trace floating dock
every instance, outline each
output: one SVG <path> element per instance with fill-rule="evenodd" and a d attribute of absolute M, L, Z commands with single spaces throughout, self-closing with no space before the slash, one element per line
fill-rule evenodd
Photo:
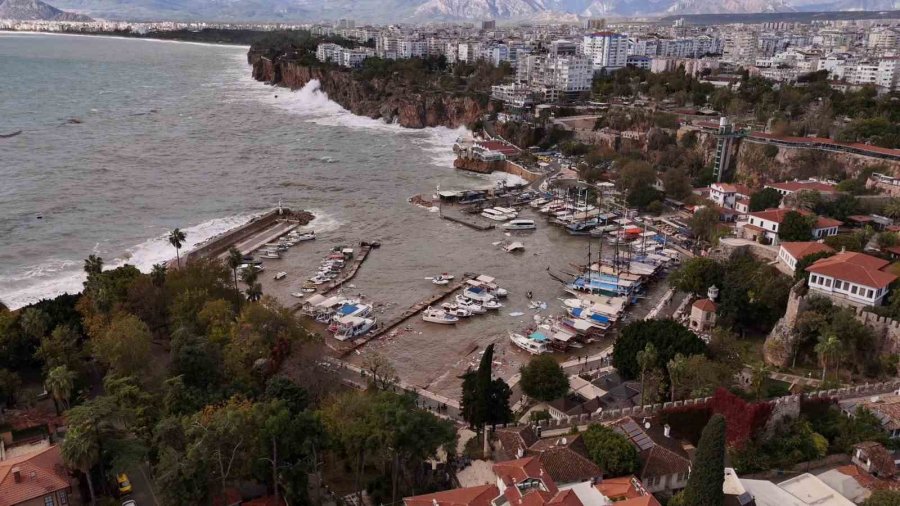
<path fill-rule="evenodd" d="M 430 306 L 437 304 L 454 292 L 463 287 L 470 277 L 464 276 L 462 279 L 455 283 L 441 287 L 441 291 L 415 304 L 393 319 L 384 322 L 380 322 L 377 330 L 350 342 L 340 343 L 346 346 L 334 346 L 329 341 L 328 346 L 338 352 L 338 357 L 342 358 L 346 356 L 371 341 L 380 337 Z"/>
<path fill-rule="evenodd" d="M 496 227 L 492 224 L 485 224 L 467 220 L 443 214 L 442 213 L 441 218 L 453 222 L 458 223 L 476 230 L 483 231 L 494 229 Z"/>
<path fill-rule="evenodd" d="M 319 292 L 323 295 L 326 295 L 339 289 L 346 283 L 353 279 L 373 248 L 373 243 L 361 243 L 360 250 L 354 257 L 353 261 L 343 275 L 339 278 L 334 280 L 327 284 L 323 290 Z"/>

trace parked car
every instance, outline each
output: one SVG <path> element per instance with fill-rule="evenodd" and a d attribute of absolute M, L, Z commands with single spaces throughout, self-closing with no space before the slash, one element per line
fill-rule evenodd
<path fill-rule="evenodd" d="M 121 506 L 137 506 L 137 503 L 133 500 L 127 500 L 123 502 Z"/>
<path fill-rule="evenodd" d="M 120 495 L 124 495 L 128 494 L 132 492 L 132 485 L 128 477 L 125 473 L 121 473 L 116 476 L 116 480 L 118 491 Z"/>

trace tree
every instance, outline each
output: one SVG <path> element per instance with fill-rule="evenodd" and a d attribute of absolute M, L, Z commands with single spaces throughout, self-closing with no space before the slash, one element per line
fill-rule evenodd
<path fill-rule="evenodd" d="M 3 399 L 6 407 L 12 407 L 15 403 L 17 395 L 22 385 L 22 381 L 20 377 L 16 372 L 6 369 L 0 369 L 0 399 Z"/>
<path fill-rule="evenodd" d="M 68 369 L 65 365 L 60 365 L 50 370 L 45 381 L 46 388 L 48 389 L 53 399 L 57 414 L 60 414 L 60 404 L 65 411 L 69 408 L 69 404 L 76 377 L 76 373 Z"/>
<path fill-rule="evenodd" d="M 99 336 L 92 338 L 91 343 L 91 349 L 94 356 L 103 364 L 115 372 L 125 375 L 136 374 L 146 370 L 151 366 L 149 359 L 152 337 L 146 324 L 136 317 L 129 314 L 120 314 L 113 318 L 106 330 Z"/>
<path fill-rule="evenodd" d="M 861 502 L 861 506 L 900 506 L 900 491 L 892 490 L 875 490 L 865 501 Z"/>
<path fill-rule="evenodd" d="M 246 293 L 248 300 L 255 302 L 259 301 L 262 296 L 262 287 L 257 281 L 259 273 L 259 268 L 251 265 L 251 266 L 243 270 L 241 274 L 242 280 L 248 287 Z"/>
<path fill-rule="evenodd" d="M 99 461 L 99 449 L 96 443 L 96 439 L 81 428 L 69 427 L 60 449 L 62 459 L 68 467 L 81 471 L 84 475 L 89 489 L 90 499 L 92 505 L 96 504 L 96 496 L 91 475 L 91 470 Z"/>
<path fill-rule="evenodd" d="M 765 188 L 752 194 L 750 198 L 749 209 L 752 212 L 763 211 L 767 209 L 777 208 L 780 205 L 782 197 L 780 193 L 775 188 Z"/>
<path fill-rule="evenodd" d="M 667 364 L 667 370 L 669 378 L 670 388 L 670 401 L 673 402 L 676 400 L 676 388 L 684 378 L 687 366 L 687 359 L 682 353 L 677 353 Z"/>
<path fill-rule="evenodd" d="M 779 226 L 778 238 L 783 242 L 802 241 L 809 241 L 812 236 L 812 222 L 810 218 L 796 211 L 791 210 L 784 214 L 782 221 Z"/>
<path fill-rule="evenodd" d="M 176 254 L 177 264 L 180 269 L 180 251 L 186 238 L 186 232 L 181 231 L 178 227 L 169 233 L 168 238 L 169 243 L 176 249 Z"/>
<path fill-rule="evenodd" d="M 834 334 L 820 336 L 819 341 L 815 346 L 814 350 L 819 357 L 820 361 L 823 365 L 822 377 L 822 381 L 825 380 L 829 363 L 835 363 L 836 366 L 843 349 L 843 345 L 840 339 Z"/>
<path fill-rule="evenodd" d="M 670 169 L 663 173 L 662 180 L 666 194 L 672 198 L 678 200 L 682 200 L 688 197 L 692 192 L 692 187 L 690 179 L 688 175 L 684 169 L 676 167 Z"/>
<path fill-rule="evenodd" d="M 897 233 L 891 232 L 883 232 L 877 235 L 876 241 L 879 249 L 884 250 L 897 245 L 900 240 Z"/>
<path fill-rule="evenodd" d="M 638 352 L 636 358 L 640 370 L 641 386 L 641 409 L 643 407 L 646 396 L 646 378 L 648 371 L 655 367 L 658 362 L 658 354 L 655 347 L 652 342 L 648 342 L 645 346 L 644 349 Z"/>
<path fill-rule="evenodd" d="M 755 394 L 756 401 L 759 402 L 764 395 L 765 387 L 770 375 L 771 370 L 766 363 L 761 361 L 756 364 L 751 368 L 752 386 L 753 393 Z"/>
<path fill-rule="evenodd" d="M 232 270 L 233 276 L 235 293 L 239 296 L 238 279 L 237 269 L 243 264 L 243 256 L 239 250 L 233 246 L 228 250 L 227 257 L 227 265 Z"/>
<path fill-rule="evenodd" d="M 613 363 L 622 376 L 629 380 L 638 377 L 641 371 L 637 358 L 637 354 L 646 347 L 647 343 L 652 343 L 657 353 L 657 359 L 654 364 L 654 368 L 665 369 L 669 360 L 673 359 L 678 353 L 688 356 L 706 353 L 706 346 L 699 337 L 679 323 L 669 318 L 659 320 L 646 320 L 633 322 L 623 327 L 614 345 L 613 356 Z"/>
<path fill-rule="evenodd" d="M 365 358 L 363 364 L 363 369 L 366 370 L 371 377 L 371 385 L 384 390 L 388 389 L 398 382 L 399 378 L 391 362 L 385 357 L 378 353 L 373 353 Z"/>
<path fill-rule="evenodd" d="M 589 456 L 602 470 L 605 476 L 621 476 L 634 473 L 639 469 L 640 463 L 637 450 L 628 438 L 613 429 L 600 424 L 591 424 L 582 436 Z"/>
<path fill-rule="evenodd" d="M 166 264 L 154 264 L 151 270 L 150 276 L 153 286 L 160 287 L 164 285 L 166 279 L 167 269 Z"/>
<path fill-rule="evenodd" d="M 681 504 L 688 506 L 721 506 L 724 502 L 723 484 L 724 480 L 725 454 L 725 419 L 720 415 L 713 415 L 703 431 L 694 457 L 691 473 L 685 488 L 681 493 Z"/>
<path fill-rule="evenodd" d="M 900 218 L 900 198 L 891 198 L 885 206 L 882 212 L 885 215 L 893 219 Z"/>
<path fill-rule="evenodd" d="M 700 297 L 705 296 L 711 286 L 721 287 L 724 273 L 722 265 L 709 257 L 694 257 L 684 261 L 678 269 L 671 273 L 668 280 L 669 285 L 680 291 Z"/>
<path fill-rule="evenodd" d="M 512 415 L 509 405 L 509 399 L 511 391 L 506 383 L 500 377 L 492 381 L 491 376 L 493 349 L 493 343 L 486 348 L 476 371 L 469 370 L 463 375 L 461 413 L 464 420 L 475 430 L 482 431 L 487 424 L 494 425 L 507 422 L 511 419 Z"/>
<path fill-rule="evenodd" d="M 719 221 L 719 211 L 711 207 L 703 207 L 695 212 L 691 217 L 689 221 L 689 226 L 694 237 L 709 244 L 715 244 L 718 239 Z"/>
<path fill-rule="evenodd" d="M 540 355 L 531 359 L 528 364 L 520 368 L 520 384 L 523 392 L 531 398 L 545 402 L 550 402 L 567 394 L 569 390 L 569 380 L 561 366 L 550 355 Z"/>
<path fill-rule="evenodd" d="M 40 341 L 50 330 L 51 323 L 48 315 L 40 309 L 35 307 L 28 307 L 22 311 L 20 318 L 20 325 L 27 335 L 36 341 Z"/>
<path fill-rule="evenodd" d="M 43 369 L 45 374 L 55 367 L 66 365 L 71 371 L 77 371 L 82 369 L 83 352 L 79 344 L 80 336 L 74 328 L 66 323 L 58 326 L 42 340 L 34 356 L 43 362 Z"/>
<path fill-rule="evenodd" d="M 801 279 L 808 279 L 809 274 L 805 269 L 820 259 L 831 257 L 835 254 L 833 251 L 821 251 L 803 257 L 797 260 L 795 267 L 794 280 L 797 281 Z"/>
<path fill-rule="evenodd" d="M 84 262 L 84 272 L 89 276 L 100 274 L 102 271 L 103 265 L 103 261 L 101 257 L 91 254 Z"/>

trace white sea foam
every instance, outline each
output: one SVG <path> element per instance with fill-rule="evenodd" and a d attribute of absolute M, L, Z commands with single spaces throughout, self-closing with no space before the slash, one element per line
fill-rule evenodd
<path fill-rule="evenodd" d="M 4 304 L 14 309 L 36 302 L 44 298 L 51 298 L 64 293 L 76 293 L 82 290 L 85 275 L 81 268 L 81 262 L 68 259 L 53 259 L 38 265 L 23 269 L 19 274 L 0 276 L 0 298 Z M 115 268 L 127 263 L 134 265 L 144 272 L 149 272 L 153 265 L 171 260 L 174 256 L 173 248 L 168 242 L 166 232 L 128 249 L 119 257 L 107 262 L 108 268 Z M 245 223 L 258 214 L 252 214 L 217 218 L 183 229 L 187 236 L 182 251 L 187 252 L 203 242 Z M 94 253 L 100 253 L 96 247 Z"/>

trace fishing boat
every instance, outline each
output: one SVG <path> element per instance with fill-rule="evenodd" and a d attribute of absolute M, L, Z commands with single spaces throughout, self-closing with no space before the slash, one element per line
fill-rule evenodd
<path fill-rule="evenodd" d="M 422 319 L 426 322 L 449 325 L 456 324 L 460 319 L 456 316 L 452 315 L 441 309 L 429 307 L 422 313 Z"/>
<path fill-rule="evenodd" d="M 528 219 L 514 219 L 503 225 L 503 229 L 513 231 L 531 230 L 535 230 L 536 226 L 534 220 Z"/>
<path fill-rule="evenodd" d="M 482 211 L 481 216 L 489 219 L 495 221 L 505 221 L 509 219 L 507 215 L 492 208 L 487 208 Z"/>
<path fill-rule="evenodd" d="M 376 325 L 376 319 L 353 316 L 346 316 L 339 319 L 337 330 L 333 336 L 337 339 L 343 341 L 357 337 L 370 331 Z"/>
<path fill-rule="evenodd" d="M 520 334 L 513 333 L 509 333 L 509 338 L 512 343 L 521 349 L 533 355 L 537 355 L 547 353 L 548 349 L 546 343 L 533 340 Z"/>
<path fill-rule="evenodd" d="M 276 273 L 273 278 L 277 281 L 285 279 L 287 276 L 287 272 L 283 271 L 279 271 L 281 272 Z"/>

